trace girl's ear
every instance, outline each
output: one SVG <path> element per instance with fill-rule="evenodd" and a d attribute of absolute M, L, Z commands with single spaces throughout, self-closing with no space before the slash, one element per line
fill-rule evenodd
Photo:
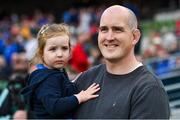
<path fill-rule="evenodd" d="M 41 51 L 40 56 L 39 58 L 42 63 L 44 62 L 44 58 L 43 51 Z"/>
<path fill-rule="evenodd" d="M 43 50 L 40 50 L 39 54 L 40 54 L 41 59 L 44 59 Z"/>
<path fill-rule="evenodd" d="M 72 57 L 72 52 L 70 48 L 69 55 L 69 61 Z"/>
<path fill-rule="evenodd" d="M 72 46 L 70 44 L 69 53 L 69 61 L 72 57 Z"/>

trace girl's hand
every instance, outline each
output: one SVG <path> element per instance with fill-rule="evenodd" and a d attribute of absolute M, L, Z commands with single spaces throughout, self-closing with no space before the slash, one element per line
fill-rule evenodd
<path fill-rule="evenodd" d="M 79 94 L 74 95 L 77 97 L 77 98 L 79 102 L 79 104 L 87 101 L 94 98 L 98 97 L 100 95 L 94 94 L 100 90 L 99 84 L 94 83 L 88 87 L 87 90 L 84 91 L 83 89 Z"/>

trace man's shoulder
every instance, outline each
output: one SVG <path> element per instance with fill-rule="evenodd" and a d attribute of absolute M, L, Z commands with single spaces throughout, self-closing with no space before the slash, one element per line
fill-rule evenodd
<path fill-rule="evenodd" d="M 154 87 L 156 86 L 162 88 L 164 88 L 162 81 L 160 79 L 159 80 L 157 76 L 150 71 L 149 71 L 145 66 L 141 67 L 141 71 L 138 75 L 137 74 L 135 78 L 136 78 L 135 84 L 133 84 L 139 88 L 139 86 L 142 90 L 142 87 L 146 88 L 150 87 Z"/>
<path fill-rule="evenodd" d="M 91 76 L 92 78 L 92 74 L 94 76 L 105 71 L 106 69 L 105 68 L 105 64 L 101 64 L 97 65 L 88 69 L 88 70 L 82 73 L 82 77 L 83 75 L 87 76 Z"/>
<path fill-rule="evenodd" d="M 90 68 L 86 71 L 84 72 L 93 72 L 101 70 L 105 68 L 105 64 L 100 64 L 95 66 L 94 66 Z"/>
<path fill-rule="evenodd" d="M 75 82 L 78 86 L 79 84 L 83 85 L 81 84 L 86 85 L 84 84 L 89 85 L 93 83 L 93 82 L 97 82 L 95 81 L 98 76 L 98 79 L 100 75 L 101 76 L 106 69 L 105 68 L 105 64 L 102 64 L 92 67 L 86 71 L 81 74 L 77 79 Z"/>

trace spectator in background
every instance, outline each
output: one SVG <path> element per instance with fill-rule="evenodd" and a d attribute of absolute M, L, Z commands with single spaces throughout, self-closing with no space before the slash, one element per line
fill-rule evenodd
<path fill-rule="evenodd" d="M 11 72 L 9 67 L 7 67 L 7 64 L 4 58 L 5 57 L 1 55 L 0 58 L 0 78 L 4 78 L 6 80 L 10 79 L 9 78 L 10 72 Z"/>
<path fill-rule="evenodd" d="M 79 18 L 79 23 L 78 30 L 81 31 L 85 32 L 85 33 L 89 32 L 90 25 L 92 17 L 91 14 L 90 8 L 86 9 L 88 8 L 83 8 L 79 10 L 81 11 L 80 12 L 79 15 L 80 13 Z"/>
<path fill-rule="evenodd" d="M 129 9 L 122 6 L 116 5 L 108 8 L 104 11 L 101 17 L 99 29 L 98 42 L 99 47 L 101 52 L 105 59 L 105 63 L 94 67 L 86 71 L 79 76 L 76 81 L 77 86 L 80 91 L 87 88 L 91 84 L 95 82 L 96 83 L 100 84 L 101 89 L 99 92 L 99 97 L 95 99 L 85 103 L 80 106 L 76 112 L 75 118 L 79 119 L 81 118 L 106 119 L 165 119 L 169 119 L 170 115 L 169 103 L 166 92 L 162 83 L 161 80 L 157 79 L 154 75 L 149 72 L 145 66 L 135 58 L 134 49 L 135 46 L 139 40 L 140 36 L 140 32 L 137 28 L 137 20 L 133 12 Z"/>
<path fill-rule="evenodd" d="M 90 60 L 92 64 L 90 65 L 93 66 L 103 63 L 102 55 L 101 54 L 99 50 L 96 46 L 92 46 L 90 49 Z"/>
<path fill-rule="evenodd" d="M 12 56 L 12 66 L 11 64 L 13 72 L 18 72 L 27 73 L 28 65 L 28 60 L 27 60 L 25 52 L 20 52 L 22 53 L 14 53 Z"/>
<path fill-rule="evenodd" d="M 19 119 L 24 120 L 28 120 L 28 115 L 26 111 L 22 110 L 18 110 L 18 112 L 17 110 L 13 116 L 13 120 L 19 120 L 17 119 L 21 120 Z"/>
<path fill-rule="evenodd" d="M 11 67 L 12 71 L 10 76 L 8 77 L 10 78 L 9 83 L 9 90 L 10 92 L 12 105 L 11 108 L 13 111 L 14 114 L 15 112 L 20 110 L 25 111 L 26 109 L 26 105 L 23 98 L 22 97 L 20 93 L 21 89 L 25 87 L 25 83 L 27 79 L 28 74 L 27 70 L 28 72 L 28 64 L 25 54 L 25 52 L 21 52 L 23 53 L 14 53 L 12 56 L 12 60 Z"/>
<path fill-rule="evenodd" d="M 4 54 L 7 64 L 7 65 L 11 65 L 12 60 L 12 56 L 14 53 L 18 53 L 26 51 L 24 49 L 24 47 L 22 42 L 23 40 L 20 35 L 20 28 L 16 25 L 12 25 L 11 28 L 10 34 L 9 32 L 6 41 L 5 39 L 6 44 L 5 51 L 4 49 Z"/>
<path fill-rule="evenodd" d="M 77 36 L 77 42 L 75 46 L 73 47 L 72 52 L 72 56 L 70 62 L 72 68 L 72 72 L 73 71 L 77 73 L 82 72 L 88 69 L 90 64 L 88 59 L 88 55 L 85 50 L 85 45 L 87 41 L 90 38 L 88 37 L 89 35 L 88 33 L 80 32 L 79 32 Z"/>
<path fill-rule="evenodd" d="M 155 52 L 160 48 L 158 47 L 163 47 L 163 43 L 161 42 L 163 42 L 159 32 L 157 31 L 152 31 L 149 36 L 150 37 L 145 37 L 142 43 L 142 51 L 144 51 L 143 56 L 145 59 L 148 58 L 152 57 L 156 57 L 157 53 Z"/>
<path fill-rule="evenodd" d="M 0 114 L 4 116 L 10 115 L 8 116 L 10 116 L 14 114 L 14 112 L 19 118 L 23 118 L 23 116 L 22 116 L 18 116 L 22 114 L 19 114 L 20 112 L 17 111 L 21 110 L 19 111 L 26 111 L 26 104 L 25 106 L 24 101 L 22 98 L 20 94 L 21 89 L 24 87 L 25 87 L 25 82 L 27 75 L 27 66 L 28 66 L 26 58 L 24 53 L 13 53 L 12 57 L 11 68 L 11 73 L 6 74 L 4 69 L 3 70 L 0 74 L 3 74 L 7 76 L 5 77 L 2 76 L 4 75 L 0 75 L 0 80 L 1 82 L 2 78 L 4 79 L 6 83 L 3 90 L 5 91 L 6 89 L 6 96 L 4 96 L 4 100 L 2 102 L 1 100 L 0 110 Z M 1 58 L 0 62 L 3 66 L 4 67 L 5 63 L 3 62 L 3 58 Z M 6 68 L 10 68 L 8 67 L 6 66 Z M 16 112 L 19 113 L 17 114 L 16 114 Z"/>
<path fill-rule="evenodd" d="M 34 55 L 38 45 L 37 39 L 34 38 L 31 32 L 30 32 L 28 37 L 26 39 L 24 46 L 26 53 L 26 57 L 28 60 L 32 59 L 32 58 Z"/>
<path fill-rule="evenodd" d="M 178 43 L 177 38 L 173 32 L 169 31 L 167 27 L 163 27 L 165 28 L 162 28 L 162 37 L 163 43 L 162 41 L 163 46 L 166 50 L 168 53 L 172 54 L 177 52 L 178 48 Z"/>
<path fill-rule="evenodd" d="M 5 47 L 6 47 L 5 42 L 3 39 L 3 35 L 0 31 L 0 55 L 3 55 Z"/>

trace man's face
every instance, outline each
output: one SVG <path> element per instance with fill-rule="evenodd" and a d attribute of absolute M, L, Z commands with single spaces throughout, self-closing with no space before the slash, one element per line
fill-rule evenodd
<path fill-rule="evenodd" d="M 98 40 L 98 44 L 102 54 L 106 60 L 111 61 L 118 61 L 125 57 L 126 56 L 131 52 L 132 52 L 134 46 L 132 42 L 133 40 L 134 39 L 132 30 L 129 27 L 128 22 L 128 18 L 126 14 L 124 13 L 120 13 L 116 12 L 114 13 L 110 12 L 106 12 L 101 18 L 99 30 Z"/>

